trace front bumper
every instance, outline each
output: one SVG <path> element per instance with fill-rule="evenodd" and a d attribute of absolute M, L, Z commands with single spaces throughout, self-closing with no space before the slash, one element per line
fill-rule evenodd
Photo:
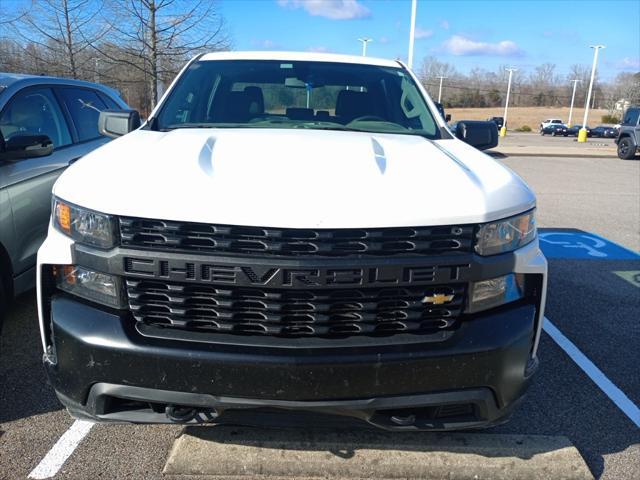
<path fill-rule="evenodd" d="M 507 416 L 525 391 L 536 365 L 531 356 L 535 330 L 536 305 L 513 304 L 466 322 L 446 341 L 435 344 L 411 343 L 380 348 L 334 349 L 330 351 L 287 351 L 283 349 L 247 349 L 153 339 L 137 335 L 128 317 L 109 313 L 60 295 L 53 297 L 51 307 L 52 335 L 55 340 L 55 356 L 46 356 L 45 364 L 49 378 L 60 399 L 74 416 L 90 420 L 143 423 L 172 422 L 165 413 L 167 406 L 194 407 L 198 414 L 186 422 L 224 421 L 243 413 L 251 414 L 264 409 L 281 412 L 300 411 L 349 416 L 388 429 L 454 429 L 482 427 L 498 423 Z"/>
<path fill-rule="evenodd" d="M 307 345 L 302 348 L 287 348 L 272 342 L 204 343 L 141 335 L 128 312 L 111 312 L 60 293 L 51 295 L 42 272 L 51 264 L 73 264 L 84 261 L 70 239 L 52 229 L 38 254 L 38 305 L 46 371 L 58 396 L 74 417 L 103 422 L 159 423 L 175 421 L 175 416 L 167 416 L 167 410 L 176 407 L 193 407 L 197 414 L 181 422 L 259 422 L 271 418 L 278 426 L 302 412 L 313 412 L 313 423 L 321 416 L 324 426 L 337 417 L 343 426 L 348 417 L 384 428 L 441 430 L 484 427 L 503 422 L 524 394 L 537 365 L 537 352 L 545 303 L 547 266 L 536 241 L 510 255 L 495 274 L 510 272 L 538 275 L 541 283 L 537 296 L 482 313 L 464 321 L 444 340 L 431 341 L 418 335 L 395 335 L 393 341 L 360 342 L 355 345 Z M 492 273 L 495 268 L 490 261 L 482 275 Z"/>

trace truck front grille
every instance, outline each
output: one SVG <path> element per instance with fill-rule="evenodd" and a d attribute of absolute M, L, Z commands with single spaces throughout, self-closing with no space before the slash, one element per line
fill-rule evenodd
<path fill-rule="evenodd" d="M 393 256 L 405 254 L 416 255 L 433 255 L 471 252 L 474 240 L 474 225 L 419 227 L 340 229 L 297 229 L 254 227 L 206 224 L 131 218 L 120 218 L 120 233 L 122 246 L 169 251 L 198 252 L 220 254 L 275 256 L 285 257 L 314 256 L 338 257 L 345 256 Z"/>
<path fill-rule="evenodd" d="M 357 335 L 390 335 L 402 333 L 424 333 L 453 329 L 465 303 L 466 287 L 459 284 L 400 288 L 396 287 L 349 289 L 304 290 L 232 287 L 228 288 L 199 284 L 185 284 L 155 280 L 127 279 L 126 284 L 131 312 L 136 320 L 155 327 L 199 332 L 290 337 L 341 337 Z M 440 300 L 434 303 L 433 295 Z"/>

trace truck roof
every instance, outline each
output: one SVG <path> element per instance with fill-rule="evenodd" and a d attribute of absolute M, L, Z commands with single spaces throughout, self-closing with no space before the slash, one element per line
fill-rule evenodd
<path fill-rule="evenodd" d="M 401 66 L 400 61 L 379 58 L 326 53 L 302 52 L 270 51 L 224 51 L 204 54 L 200 59 L 204 61 L 217 60 L 269 60 L 292 61 L 309 61 L 330 62 L 360 64 L 369 65 L 391 67 L 397 67 Z"/>

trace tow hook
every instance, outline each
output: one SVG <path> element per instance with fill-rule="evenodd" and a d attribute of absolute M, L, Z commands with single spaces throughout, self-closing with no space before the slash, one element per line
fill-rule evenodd
<path fill-rule="evenodd" d="M 409 414 L 407 415 L 394 415 L 390 417 L 390 420 L 395 424 L 401 426 L 409 426 L 415 424 L 416 420 L 416 416 L 413 414 Z"/>
<path fill-rule="evenodd" d="M 165 410 L 167 417 L 171 420 L 175 422 L 181 423 L 185 423 L 195 418 L 197 411 L 194 407 L 182 407 L 174 405 L 168 405 Z"/>

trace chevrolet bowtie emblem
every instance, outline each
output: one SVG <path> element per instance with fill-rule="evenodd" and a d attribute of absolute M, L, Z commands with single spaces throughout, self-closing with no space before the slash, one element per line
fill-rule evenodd
<path fill-rule="evenodd" d="M 441 305 L 454 299 L 454 295 L 450 294 L 445 294 L 437 293 L 431 296 L 426 296 L 422 299 L 422 303 L 437 305 Z"/>

